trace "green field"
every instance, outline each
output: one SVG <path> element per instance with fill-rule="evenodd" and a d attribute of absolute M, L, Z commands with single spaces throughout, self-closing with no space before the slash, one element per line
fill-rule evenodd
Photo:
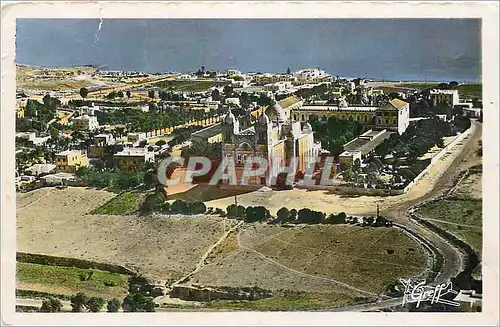
<path fill-rule="evenodd" d="M 121 299 L 125 297 L 127 293 L 127 276 L 100 270 L 93 269 L 93 273 L 90 279 L 83 281 L 81 280 L 90 274 L 91 269 L 84 269 L 72 267 L 52 266 L 20 262 L 17 262 L 16 269 L 16 273 L 17 289 L 36 291 L 71 296 L 78 292 L 82 292 L 89 296 L 98 296 L 107 299 L 117 298 Z M 112 283 L 114 286 L 106 286 L 105 283 Z"/>
<path fill-rule="evenodd" d="M 125 192 L 113 198 L 109 201 L 103 205 L 91 211 L 91 214 L 118 215 L 130 214 L 137 211 L 143 198 L 143 194 L 142 193 L 131 191 L 133 192 Z"/>
<path fill-rule="evenodd" d="M 423 89 L 435 86 L 439 85 L 437 84 L 439 83 L 432 82 L 428 83 L 422 82 L 416 82 L 414 83 L 408 82 L 402 84 L 398 84 L 398 86 L 403 87 L 419 89 Z"/>
<path fill-rule="evenodd" d="M 461 97 L 465 96 L 482 98 L 482 84 L 462 84 L 458 86 L 459 93 Z"/>
<path fill-rule="evenodd" d="M 478 252 L 482 253 L 482 201 L 478 199 L 450 198 L 427 203 L 419 209 L 420 214 L 434 224 L 453 234 L 465 242 L 471 245 Z"/>
<path fill-rule="evenodd" d="M 317 308 L 338 307 L 361 302 L 363 298 L 353 298 L 343 294 L 321 293 L 298 293 L 296 294 L 292 294 L 270 298 L 251 301 L 218 301 L 210 302 L 206 304 L 207 307 L 223 309 L 226 308 L 236 308 L 249 310 L 270 311 L 282 310 L 287 311 L 306 309 Z"/>
<path fill-rule="evenodd" d="M 166 89 L 167 90 L 179 91 L 190 92 L 200 92 L 208 90 L 214 83 L 211 81 L 180 81 L 176 80 L 174 81 L 164 81 L 154 84 L 154 86 Z"/>

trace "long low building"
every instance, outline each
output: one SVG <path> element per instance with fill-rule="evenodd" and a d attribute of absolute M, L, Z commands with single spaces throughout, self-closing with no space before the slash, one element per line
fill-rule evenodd
<path fill-rule="evenodd" d="M 291 109 L 292 118 L 296 121 L 307 122 L 314 116 L 321 121 L 325 121 L 330 117 L 335 117 L 341 120 L 347 120 L 356 121 L 366 126 L 379 129 L 386 129 L 396 131 L 401 134 L 405 131 L 409 124 L 410 119 L 409 114 L 409 103 L 396 98 L 388 101 L 386 105 L 380 107 L 366 106 L 348 106 L 345 99 L 341 99 L 339 105 L 312 105 L 298 106 Z"/>
<path fill-rule="evenodd" d="M 192 141 L 195 142 L 205 142 L 212 143 L 221 142 L 222 140 L 222 129 L 220 123 L 216 123 L 218 124 L 215 124 L 195 132 L 191 134 Z"/>
<path fill-rule="evenodd" d="M 393 132 L 390 132 L 385 129 L 383 130 L 369 130 L 353 140 L 347 143 L 343 146 L 344 152 L 339 155 L 339 159 L 340 163 L 345 164 L 353 164 L 356 159 L 362 160 L 368 154 L 375 150 L 376 147 L 381 144 L 384 140 L 388 139 Z"/>

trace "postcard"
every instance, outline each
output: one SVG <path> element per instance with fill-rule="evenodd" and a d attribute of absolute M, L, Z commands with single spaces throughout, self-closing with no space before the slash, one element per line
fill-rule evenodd
<path fill-rule="evenodd" d="M 5 325 L 296 325 L 498 325 L 498 3 L 472 2 L 345 2 L 96 2 L 31 2 L 2 4 L 2 320 Z"/>

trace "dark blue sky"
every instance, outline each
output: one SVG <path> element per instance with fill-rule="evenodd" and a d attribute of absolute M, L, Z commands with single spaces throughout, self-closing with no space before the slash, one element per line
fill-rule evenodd
<path fill-rule="evenodd" d="M 44 66 L 68 66 L 84 64 L 104 65 L 109 69 L 154 71 L 194 71 L 203 64 L 208 70 L 221 70 L 235 68 L 245 71 L 285 72 L 289 65 L 293 70 L 306 67 L 319 67 L 334 75 L 347 76 L 360 76 L 384 79 L 481 81 L 481 21 L 474 19 L 271 19 L 104 19 L 100 32 L 96 35 L 99 23 L 99 19 L 17 19 L 16 63 Z"/>

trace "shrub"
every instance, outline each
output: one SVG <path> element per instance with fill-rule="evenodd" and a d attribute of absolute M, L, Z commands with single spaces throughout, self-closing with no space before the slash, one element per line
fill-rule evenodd
<path fill-rule="evenodd" d="M 72 311 L 75 312 L 84 312 L 88 299 L 88 298 L 84 293 L 80 292 L 71 298 L 71 303 Z"/>
<path fill-rule="evenodd" d="M 170 209 L 172 213 L 177 214 L 189 214 L 190 212 L 188 205 L 184 200 L 178 199 L 179 200 L 175 200 L 170 206 Z"/>
<path fill-rule="evenodd" d="M 121 306 L 121 304 L 119 300 L 117 299 L 113 299 L 109 301 L 108 300 L 107 307 L 107 311 L 110 312 L 118 312 Z"/>
<path fill-rule="evenodd" d="M 40 310 L 42 312 L 50 313 L 51 312 L 59 312 L 61 311 L 63 306 L 60 300 L 52 297 L 43 300 Z"/>
<path fill-rule="evenodd" d="M 161 212 L 167 214 L 171 212 L 170 203 L 166 202 L 164 202 L 161 206 Z"/>
<path fill-rule="evenodd" d="M 206 212 L 206 205 L 202 202 L 198 201 L 190 204 L 190 209 L 191 213 L 196 214 L 202 214 Z"/>
<path fill-rule="evenodd" d="M 226 209 L 228 219 L 229 218 L 236 218 L 237 216 L 237 206 L 234 204 L 230 204 Z"/>
<path fill-rule="evenodd" d="M 152 297 L 147 297 L 140 293 L 136 293 L 130 294 L 124 299 L 122 306 L 125 312 L 154 312 L 154 307 L 155 309 L 154 303 Z"/>
<path fill-rule="evenodd" d="M 290 217 L 290 211 L 285 207 L 283 207 L 279 209 L 277 213 L 277 217 L 280 222 L 285 223 L 289 221 Z"/>
<path fill-rule="evenodd" d="M 106 301 L 102 298 L 98 297 L 92 297 L 87 301 L 86 306 L 91 312 L 99 312 L 103 306 L 105 302 Z"/>

